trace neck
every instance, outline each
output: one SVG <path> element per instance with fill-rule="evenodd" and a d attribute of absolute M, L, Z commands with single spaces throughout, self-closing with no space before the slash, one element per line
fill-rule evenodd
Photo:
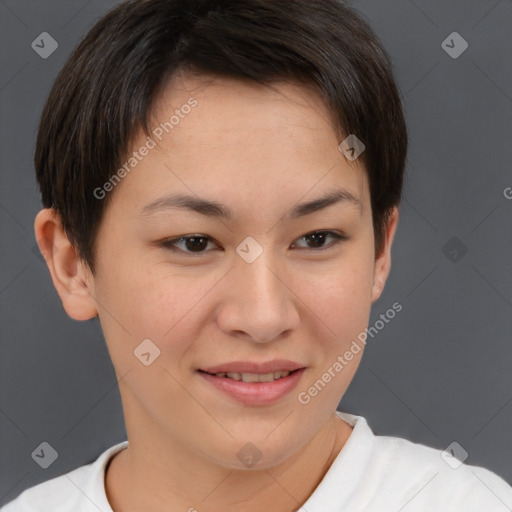
<path fill-rule="evenodd" d="M 292 512 L 300 508 L 320 483 L 352 432 L 352 428 L 334 414 L 315 437 L 294 455 L 282 463 L 269 469 L 244 471 L 223 467 L 195 454 L 190 453 L 182 446 L 173 446 L 169 457 L 162 457 L 162 452 L 151 448 L 152 443 L 141 443 L 137 450 L 137 443 L 132 443 L 131 436 L 129 446 L 112 458 L 106 471 L 105 484 L 108 499 L 114 512 L 138 512 L 142 510 L 166 511 L 175 510 L 210 512 L 221 510 L 225 512 L 272 510 L 276 512 Z"/>

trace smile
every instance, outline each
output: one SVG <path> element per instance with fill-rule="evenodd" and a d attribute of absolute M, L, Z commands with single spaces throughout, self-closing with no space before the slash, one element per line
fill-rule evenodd
<path fill-rule="evenodd" d="M 211 373 L 201 370 L 197 370 L 197 374 L 205 381 L 209 388 L 242 404 L 252 406 L 263 406 L 275 403 L 290 393 L 296 388 L 306 368 L 302 368 L 291 371 L 287 370 L 264 373 L 228 372 L 221 372 Z"/>
<path fill-rule="evenodd" d="M 283 378 L 288 376 L 292 372 L 288 371 L 279 371 L 277 372 L 261 374 L 253 373 L 225 372 L 221 372 L 214 374 L 210 374 L 217 376 L 215 377 L 227 378 L 248 383 L 261 382 L 269 382 Z"/>

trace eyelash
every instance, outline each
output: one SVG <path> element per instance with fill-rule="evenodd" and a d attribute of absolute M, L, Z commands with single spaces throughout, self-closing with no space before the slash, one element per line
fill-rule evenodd
<path fill-rule="evenodd" d="M 208 251 L 201 251 L 197 252 L 185 251 L 174 246 L 177 242 L 181 242 L 196 238 L 212 240 L 212 238 L 206 235 L 198 234 L 183 236 L 171 239 L 161 241 L 158 245 L 167 250 L 178 253 L 179 252 L 188 255 L 199 255 L 204 254 Z M 298 240 L 304 239 L 313 235 L 326 234 L 334 239 L 334 242 L 326 247 L 316 248 L 302 248 L 303 250 L 317 252 L 331 249 L 340 244 L 341 242 L 349 240 L 348 236 L 331 231 L 325 230 L 321 230 L 308 233 L 300 237 Z"/>

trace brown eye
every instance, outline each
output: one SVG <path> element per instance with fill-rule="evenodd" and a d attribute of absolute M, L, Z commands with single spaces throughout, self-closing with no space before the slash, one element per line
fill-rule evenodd
<path fill-rule="evenodd" d="M 304 248 L 307 249 L 319 251 L 328 249 L 338 245 L 341 241 L 348 240 L 348 237 L 337 233 L 332 231 L 316 231 L 302 236 L 299 240 L 304 240 L 307 242 L 312 244 L 312 246 Z M 335 240 L 332 243 L 326 246 L 324 241 L 328 238 L 331 238 Z M 296 244 L 292 244 L 292 248 L 293 246 Z"/>
<path fill-rule="evenodd" d="M 194 255 L 193 254 L 199 255 L 209 252 L 207 249 L 209 243 L 216 245 L 209 236 L 200 234 L 195 234 L 164 240 L 158 244 L 167 250 L 178 253 Z M 301 248 L 306 250 L 319 251 L 326 250 L 335 246 L 345 240 L 349 240 L 348 236 L 331 231 L 315 231 L 302 236 L 297 240 L 304 240 L 310 246 Z M 330 237 L 334 241 L 327 245 L 325 243 Z M 291 247 L 295 248 L 296 244 L 295 241 Z"/>
<path fill-rule="evenodd" d="M 200 254 L 206 252 L 204 249 L 208 246 L 208 242 L 212 239 L 205 235 L 190 235 L 162 241 L 160 245 L 169 250 L 177 252 L 192 253 Z M 177 246 L 181 243 L 181 248 Z"/>

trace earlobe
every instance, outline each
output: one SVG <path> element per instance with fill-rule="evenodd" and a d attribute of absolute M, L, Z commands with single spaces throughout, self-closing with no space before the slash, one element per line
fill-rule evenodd
<path fill-rule="evenodd" d="M 372 303 L 378 299 L 382 293 L 391 268 L 391 249 L 398 222 L 399 212 L 397 207 L 394 207 L 388 218 L 387 226 L 385 232 L 385 241 L 383 249 L 380 255 L 375 261 L 374 272 L 374 276 L 371 294 L 371 301 Z"/>
<path fill-rule="evenodd" d="M 54 285 L 58 293 L 67 314 L 75 320 L 89 320 L 98 314 L 94 298 L 93 279 L 85 264 L 79 259 L 63 228 L 59 215 L 54 209 L 48 208 L 40 211 L 36 216 L 34 224 L 35 235 L 39 248 L 45 259 Z"/>

